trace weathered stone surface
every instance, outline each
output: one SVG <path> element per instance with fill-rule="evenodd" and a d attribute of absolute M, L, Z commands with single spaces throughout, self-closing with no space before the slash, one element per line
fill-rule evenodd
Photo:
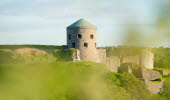
<path fill-rule="evenodd" d="M 83 61 L 89 61 L 96 62 L 100 62 L 98 52 L 96 48 L 96 36 L 97 38 L 96 30 L 98 30 L 94 27 L 78 27 L 76 28 L 67 28 L 67 42 L 68 48 L 74 48 L 72 45 L 72 43 L 75 43 L 75 48 L 81 50 L 80 51 L 80 59 Z M 88 46 L 86 48 L 84 45 L 86 42 Z M 81 35 L 81 38 L 78 38 L 78 35 Z M 69 36 L 70 34 L 71 38 L 69 40 Z M 93 37 L 92 38 L 89 36 L 93 35 Z"/>
<path fill-rule="evenodd" d="M 128 56 L 123 58 L 123 63 L 132 63 L 140 65 L 139 64 L 139 56 L 137 55 L 135 56 Z"/>
<path fill-rule="evenodd" d="M 118 70 L 119 74 L 120 73 L 126 72 L 131 73 L 135 76 L 137 77 L 135 78 L 138 78 L 142 80 L 143 80 L 142 72 L 141 68 L 142 67 L 136 64 L 130 63 L 125 63 L 121 64 L 121 65 Z"/>
<path fill-rule="evenodd" d="M 144 49 L 144 51 L 143 49 L 139 55 L 131 56 L 129 56 L 123 57 L 123 63 L 132 63 L 143 66 L 149 69 L 153 69 L 154 56 L 154 52 L 153 54 L 152 50 L 148 49 Z"/>
<path fill-rule="evenodd" d="M 120 59 L 118 57 L 114 56 L 112 57 L 110 57 L 106 58 L 106 64 L 107 66 L 109 71 L 114 72 L 118 72 L 118 68 L 120 65 Z"/>
<path fill-rule="evenodd" d="M 106 61 L 106 49 L 97 49 L 99 57 L 99 62 L 101 63 L 105 63 Z"/>
<path fill-rule="evenodd" d="M 162 78 L 162 75 L 157 71 L 152 70 L 144 68 L 142 68 L 142 73 L 143 79 L 148 80 L 153 80 L 157 79 Z"/>
<path fill-rule="evenodd" d="M 76 60 L 80 59 L 80 51 L 75 49 L 76 50 L 69 50 L 69 51 L 71 54 L 71 59 L 74 61 L 78 61 Z"/>
<path fill-rule="evenodd" d="M 159 93 L 162 88 L 163 84 L 163 81 L 162 81 L 158 83 L 151 82 L 147 81 L 145 81 L 145 83 L 148 87 L 148 89 L 149 89 L 151 93 L 155 94 Z"/>
<path fill-rule="evenodd" d="M 149 69 L 153 69 L 153 66 L 154 62 L 153 64 L 154 60 L 154 52 L 153 54 L 152 50 L 148 49 L 144 49 L 144 51 L 143 49 L 140 55 L 139 61 L 139 65 L 143 66 Z"/>
<path fill-rule="evenodd" d="M 127 72 L 131 73 L 137 77 L 135 78 L 138 78 L 142 80 L 153 80 L 161 78 L 163 76 L 157 71 L 156 71 L 149 69 L 145 68 L 145 67 L 130 63 L 125 63 L 121 65 L 118 72 L 122 73 L 123 72 Z"/>

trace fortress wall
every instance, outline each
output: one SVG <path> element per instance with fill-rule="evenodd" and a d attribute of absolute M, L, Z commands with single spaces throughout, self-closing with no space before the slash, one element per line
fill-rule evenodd
<path fill-rule="evenodd" d="M 106 64 L 108 68 L 109 71 L 114 72 L 118 72 L 118 67 L 120 67 L 120 61 L 119 57 L 114 56 L 112 57 L 107 57 L 106 60 Z"/>
<path fill-rule="evenodd" d="M 139 65 L 139 56 L 138 55 L 136 56 L 132 56 L 124 57 L 123 59 L 123 63 L 133 63 Z"/>
<path fill-rule="evenodd" d="M 118 73 L 129 72 L 127 73 L 132 73 L 132 69 L 131 65 L 125 64 L 124 64 L 120 65 L 120 67 L 118 69 Z"/>
<path fill-rule="evenodd" d="M 99 57 L 99 62 L 101 63 L 105 63 L 106 61 L 106 49 L 97 49 Z"/>
<path fill-rule="evenodd" d="M 80 59 L 80 51 L 78 50 L 74 50 L 70 51 L 71 53 L 71 57 L 73 61 L 77 61 L 75 60 Z"/>
<path fill-rule="evenodd" d="M 119 67 L 119 71 L 120 73 L 127 72 L 131 73 L 137 77 L 135 78 L 138 78 L 142 80 L 153 80 L 161 78 L 163 76 L 157 71 L 151 70 L 140 66 L 135 64 L 129 63 L 124 63 Z"/>
<path fill-rule="evenodd" d="M 148 89 L 152 92 L 150 93 L 156 94 L 160 91 L 163 85 L 163 81 L 162 81 L 159 83 L 155 83 L 147 81 L 145 81 L 145 83 L 148 87 Z"/>
<path fill-rule="evenodd" d="M 67 59 L 71 61 L 77 61 L 75 60 L 80 59 L 80 51 L 76 49 L 72 50 L 67 50 L 66 53 L 66 57 L 65 55 L 66 59 Z"/>
<path fill-rule="evenodd" d="M 146 68 L 142 68 L 142 75 L 144 80 L 153 80 L 157 79 L 162 78 L 162 75 L 157 71 L 151 70 Z"/>
<path fill-rule="evenodd" d="M 141 67 L 135 64 L 131 63 L 124 63 L 119 67 L 118 72 L 120 73 L 127 72 L 132 74 L 137 78 L 143 80 L 142 74 L 142 70 Z"/>
<path fill-rule="evenodd" d="M 144 66 L 149 69 L 153 69 L 154 55 L 152 51 L 147 49 L 146 49 L 144 50 L 143 50 L 140 56 L 140 60 L 139 65 Z"/>

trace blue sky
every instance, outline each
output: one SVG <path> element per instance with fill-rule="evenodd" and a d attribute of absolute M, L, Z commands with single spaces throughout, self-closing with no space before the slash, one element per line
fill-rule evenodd
<path fill-rule="evenodd" d="M 152 25 L 156 18 L 155 15 L 161 2 L 158 0 L 1 0 L 0 3 L 0 44 L 37 44 L 60 45 L 66 45 L 66 27 L 79 19 L 83 18 L 87 20 L 98 27 L 98 46 L 114 46 L 121 45 L 123 38 L 126 35 L 125 28 L 129 23 L 135 24 L 141 27 L 148 28 Z"/>

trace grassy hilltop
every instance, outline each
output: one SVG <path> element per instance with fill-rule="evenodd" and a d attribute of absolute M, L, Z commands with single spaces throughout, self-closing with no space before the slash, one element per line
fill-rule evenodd
<path fill-rule="evenodd" d="M 114 99 L 121 100 L 169 100 L 170 96 L 170 90 L 169 79 L 165 80 L 164 90 L 159 93 L 161 94 L 154 95 L 150 93 L 143 81 L 138 80 L 132 75 L 128 73 L 115 73 L 107 72 L 104 64 L 88 62 L 74 62 L 70 61 L 66 56 L 65 50 L 66 46 L 56 46 L 34 45 L 15 45 L 7 46 L 2 45 L 4 46 L 0 46 L 0 98 L 3 100 L 116 100 Z"/>

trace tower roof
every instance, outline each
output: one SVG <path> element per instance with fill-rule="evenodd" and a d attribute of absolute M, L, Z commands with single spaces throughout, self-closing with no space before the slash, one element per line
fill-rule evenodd
<path fill-rule="evenodd" d="M 93 25 L 89 22 L 82 18 L 82 19 L 79 20 L 72 24 L 68 26 L 68 28 L 77 27 L 97 27 Z"/>

